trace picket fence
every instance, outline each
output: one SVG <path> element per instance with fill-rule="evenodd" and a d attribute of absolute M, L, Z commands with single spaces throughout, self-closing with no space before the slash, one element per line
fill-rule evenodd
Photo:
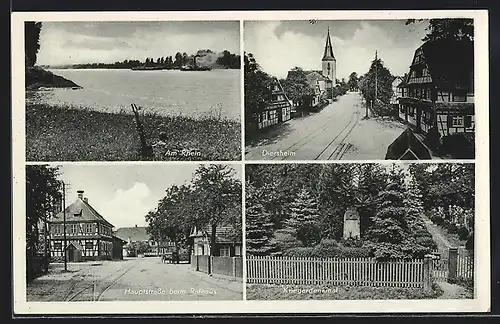
<path fill-rule="evenodd" d="M 261 284 L 293 284 L 300 285 L 321 284 L 344 285 L 373 286 L 385 286 L 409 288 L 419 288 L 424 287 L 424 260 L 413 260 L 409 261 L 397 260 L 385 262 L 379 262 L 372 258 L 344 258 L 340 259 L 334 258 L 323 259 L 313 258 L 257 256 L 247 256 L 247 282 Z"/>
<path fill-rule="evenodd" d="M 457 262 L 456 277 L 466 279 L 473 279 L 474 277 L 474 260 L 473 256 L 467 255 L 463 255 L 459 254 L 457 260 Z"/>

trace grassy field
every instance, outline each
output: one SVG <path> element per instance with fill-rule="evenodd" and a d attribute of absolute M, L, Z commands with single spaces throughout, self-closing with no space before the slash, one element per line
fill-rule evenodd
<path fill-rule="evenodd" d="M 140 160 L 140 141 L 133 112 L 109 113 L 98 112 L 88 109 L 65 107 L 57 107 L 39 104 L 26 106 L 26 161 L 115 161 Z M 186 150 L 200 152 L 195 155 L 173 154 L 156 156 L 155 160 L 241 160 L 241 130 L 240 123 L 214 116 L 197 119 L 181 116 L 168 117 L 145 113 L 141 116 L 148 143 L 153 144 L 158 141 L 161 132 L 166 133 L 165 147 L 171 152 L 179 152 Z"/>
<path fill-rule="evenodd" d="M 246 288 L 246 295 L 248 300 L 382 300 L 405 299 L 433 299 L 437 298 L 443 293 L 442 289 L 435 285 L 431 291 L 425 292 L 419 288 L 399 288 L 389 287 L 341 286 L 297 286 L 253 284 L 248 284 Z"/>

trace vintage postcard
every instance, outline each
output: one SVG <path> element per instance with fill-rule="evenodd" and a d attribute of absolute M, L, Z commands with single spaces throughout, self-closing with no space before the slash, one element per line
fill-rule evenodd
<path fill-rule="evenodd" d="M 488 13 L 484 10 L 388 11 L 22 12 L 12 13 L 13 280 L 14 315 L 210 314 L 269 313 L 395 313 L 487 312 L 490 306 Z"/>

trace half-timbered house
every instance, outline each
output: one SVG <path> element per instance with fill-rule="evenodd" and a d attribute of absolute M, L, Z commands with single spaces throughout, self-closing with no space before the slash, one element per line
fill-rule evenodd
<path fill-rule="evenodd" d="M 81 254 L 81 260 L 88 260 L 113 259 L 113 225 L 109 222 L 90 205 L 88 199 L 83 196 L 84 191 L 79 189 L 77 200 L 71 204 L 63 211 L 57 214 L 49 221 L 50 243 L 51 256 L 55 258 L 64 258 L 65 252 L 68 261 L 78 261 Z M 66 231 L 66 252 L 64 241 L 64 228 Z"/>
<path fill-rule="evenodd" d="M 257 120 L 257 128 L 261 129 L 283 122 L 290 120 L 291 116 L 291 104 L 285 93 L 281 84 L 277 78 L 273 78 L 273 82 L 271 88 L 271 93 L 270 100 L 266 104 L 264 110 L 258 113 Z"/>
<path fill-rule="evenodd" d="M 433 127 L 442 138 L 457 133 L 474 134 L 475 123 L 474 118 L 474 50 L 473 42 L 469 40 L 444 39 L 440 40 L 428 41 L 416 50 L 408 75 L 401 87 L 402 91 L 399 101 L 399 117 L 405 122 L 413 126 L 416 130 L 428 134 Z"/>

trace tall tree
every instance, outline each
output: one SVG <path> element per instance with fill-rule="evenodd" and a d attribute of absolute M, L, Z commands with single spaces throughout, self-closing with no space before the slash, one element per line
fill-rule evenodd
<path fill-rule="evenodd" d="M 372 62 L 369 70 L 363 77 L 363 81 L 360 85 L 360 89 L 363 96 L 367 102 L 373 101 L 374 105 L 376 104 L 376 100 L 379 100 L 385 103 L 389 103 L 390 99 L 393 94 L 392 83 L 394 78 L 391 73 L 384 65 L 380 58 L 376 57 Z"/>
<path fill-rule="evenodd" d="M 307 78 L 307 74 L 302 68 L 298 67 L 294 67 L 290 72 L 285 80 L 283 80 L 283 86 L 288 98 L 295 102 L 299 102 L 303 107 L 307 107 L 311 104 L 312 98 L 314 94 L 314 89 L 309 83 Z"/>
<path fill-rule="evenodd" d="M 183 58 L 182 53 L 178 52 L 175 55 L 175 60 L 173 64 L 178 67 L 182 66 L 183 65 L 182 58 Z"/>
<path fill-rule="evenodd" d="M 292 203 L 290 207 L 290 216 L 286 221 L 286 227 L 292 230 L 297 239 L 301 241 L 306 246 L 313 246 L 320 242 L 321 236 L 319 224 L 319 213 L 318 204 L 316 198 L 312 196 L 309 190 L 305 188 L 303 188 Z"/>
<path fill-rule="evenodd" d="M 196 203 L 196 210 L 192 210 L 195 215 L 194 225 L 199 229 L 204 230 L 208 228 L 211 232 L 207 233 L 210 238 L 211 252 L 214 256 L 216 247 L 216 233 L 219 226 L 231 224 L 233 226 L 241 221 L 241 181 L 234 177 L 234 170 L 225 165 L 201 165 L 195 172 L 193 182 L 193 193 Z"/>
<path fill-rule="evenodd" d="M 263 195 L 265 195 L 265 190 L 253 186 L 251 182 L 247 181 L 246 186 L 245 202 L 246 206 L 246 250 L 249 255 L 260 256 L 271 255 L 277 252 L 277 245 L 272 241 L 273 231 L 273 224 L 270 215 L 266 210 L 261 202 Z"/>
<path fill-rule="evenodd" d="M 358 90 L 358 76 L 356 72 L 352 72 L 349 76 L 349 78 L 347 84 L 349 88 L 351 91 L 355 91 Z"/>
<path fill-rule="evenodd" d="M 35 65 L 37 60 L 37 55 L 40 48 L 40 34 L 42 26 L 42 22 L 25 22 L 25 62 L 27 67 L 31 67 Z"/>
<path fill-rule="evenodd" d="M 257 115 L 264 110 L 266 103 L 271 97 L 271 87 L 273 83 L 273 78 L 262 70 L 251 53 L 247 54 L 245 52 L 244 61 L 244 81 L 245 109 L 245 123 L 247 128 L 246 135 L 248 137 L 255 133 L 257 126 Z"/>
<path fill-rule="evenodd" d="M 441 18 L 437 19 L 429 19 L 429 25 L 427 28 L 428 33 L 422 38 L 422 41 L 433 41 L 445 39 L 450 39 L 461 40 L 465 39 L 473 41 L 474 37 L 474 23 L 473 19 L 467 18 Z M 406 25 L 414 23 L 417 21 L 421 21 L 424 19 L 409 19 L 406 21 Z"/>
<path fill-rule="evenodd" d="M 61 201 L 62 195 L 60 191 L 61 187 L 61 183 L 58 178 L 59 174 L 59 168 L 46 165 L 30 165 L 26 167 L 26 252 L 27 262 L 41 252 L 47 242 L 40 239 L 40 228 L 46 228 L 48 222 L 56 214 L 61 211 Z M 28 266 L 26 269 L 29 275 L 31 270 Z"/>

